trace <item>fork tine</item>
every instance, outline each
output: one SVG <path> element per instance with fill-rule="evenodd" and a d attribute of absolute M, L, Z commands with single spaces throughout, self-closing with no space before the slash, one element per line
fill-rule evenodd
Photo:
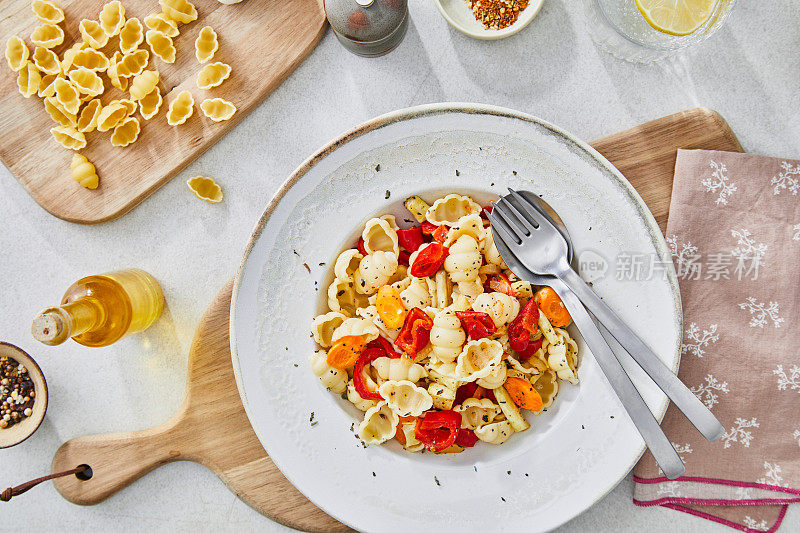
<path fill-rule="evenodd" d="M 508 188 L 511 197 L 518 202 L 522 208 L 522 212 L 528 221 L 534 224 L 538 227 L 543 225 L 547 226 L 547 222 L 542 222 L 541 219 L 545 215 L 540 205 L 530 201 L 518 192 L 510 188 Z M 508 204 L 513 205 L 510 200 Z"/>
<path fill-rule="evenodd" d="M 519 209 L 510 202 L 507 197 L 502 197 L 496 204 L 500 205 L 501 210 L 505 210 L 504 214 L 508 220 L 513 217 L 518 222 L 517 227 L 522 227 L 522 233 L 529 237 L 539 226 L 531 223 L 531 221 L 522 214 Z"/>
<path fill-rule="evenodd" d="M 488 214 L 492 229 L 497 232 L 500 238 L 506 245 L 510 247 L 510 242 L 519 245 L 523 242 L 510 227 L 502 215 L 497 212 L 496 206 L 491 213 Z"/>

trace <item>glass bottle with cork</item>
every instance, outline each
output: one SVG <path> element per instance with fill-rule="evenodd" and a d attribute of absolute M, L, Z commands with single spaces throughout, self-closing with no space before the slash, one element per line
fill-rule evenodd
<path fill-rule="evenodd" d="M 145 330 L 159 318 L 164 306 L 164 299 L 160 284 L 149 274 L 139 269 L 128 269 L 82 278 L 67 289 L 60 306 L 45 308 L 32 322 L 31 331 L 34 338 L 47 345 L 58 345 L 71 338 L 80 344 L 91 347 L 107 346 L 128 335 Z"/>

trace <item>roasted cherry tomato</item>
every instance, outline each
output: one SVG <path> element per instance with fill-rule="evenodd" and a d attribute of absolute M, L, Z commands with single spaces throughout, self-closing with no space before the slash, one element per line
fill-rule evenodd
<path fill-rule="evenodd" d="M 375 303 L 378 315 L 383 323 L 389 328 L 394 329 L 399 328 L 404 324 L 407 312 L 398 290 L 390 285 L 384 285 L 378 290 Z"/>
<path fill-rule="evenodd" d="M 339 369 L 345 370 L 351 368 L 356 362 L 366 346 L 366 343 L 362 335 L 351 335 L 349 336 L 344 336 L 337 340 L 328 351 L 326 360 L 329 365 Z"/>
<path fill-rule="evenodd" d="M 568 326 L 571 321 L 571 317 L 558 295 L 551 287 L 543 287 L 536 292 L 534 298 L 542 312 L 551 324 L 553 326 L 562 328 Z"/>

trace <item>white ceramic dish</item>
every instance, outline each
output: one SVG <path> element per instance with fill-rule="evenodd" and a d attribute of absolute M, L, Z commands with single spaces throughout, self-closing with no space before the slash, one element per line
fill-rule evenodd
<path fill-rule="evenodd" d="M 361 415 L 350 404 L 324 389 L 308 367 L 307 358 L 315 347 L 309 336 L 310 319 L 321 309 L 330 266 L 341 248 L 352 247 L 363 221 L 377 213 L 395 212 L 403 220 L 402 200 L 412 193 L 430 197 L 449 191 L 467 192 L 483 203 L 510 186 L 538 191 L 560 213 L 571 233 L 578 253 L 590 248 L 613 260 L 620 252 L 653 254 L 670 265 L 668 249 L 652 216 L 634 189 L 611 164 L 586 144 L 538 119 L 505 109 L 467 104 L 420 106 L 378 117 L 333 141 L 304 163 L 280 189 L 255 229 L 236 280 L 231 311 L 231 339 L 234 370 L 243 402 L 256 434 L 277 466 L 302 493 L 332 516 L 360 531 L 448 531 L 468 525 L 472 530 L 548 530 L 566 522 L 596 502 L 622 479 L 643 452 L 644 444 L 581 339 L 580 386 L 564 385 L 552 409 L 542 415 L 529 417 L 533 427 L 498 447 L 482 444 L 459 455 L 407 454 L 394 442 L 364 449 L 349 428 Z M 678 369 L 681 327 L 680 299 L 674 271 L 644 282 L 618 282 L 611 273 L 593 286 L 671 368 Z M 642 372 L 634 372 L 634 382 L 658 417 L 663 416 L 668 401 Z M 312 411 L 316 425 L 308 423 Z"/>
<path fill-rule="evenodd" d="M 536 17 L 545 0 L 530 0 L 528 5 L 520 14 L 514 24 L 499 30 L 493 30 L 485 29 L 482 23 L 478 22 L 467 4 L 465 0 L 435 0 L 437 7 L 442 15 L 450 25 L 460 32 L 471 37 L 484 40 L 497 40 L 515 34 L 524 28 Z"/>

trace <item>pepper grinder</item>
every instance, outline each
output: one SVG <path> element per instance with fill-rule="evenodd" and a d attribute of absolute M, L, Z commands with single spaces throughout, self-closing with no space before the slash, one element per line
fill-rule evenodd
<path fill-rule="evenodd" d="M 404 38 L 408 25 L 408 0 L 323 0 L 328 21 L 341 44 L 350 51 L 363 57 L 375 57 L 383 55 L 394 49 Z"/>

